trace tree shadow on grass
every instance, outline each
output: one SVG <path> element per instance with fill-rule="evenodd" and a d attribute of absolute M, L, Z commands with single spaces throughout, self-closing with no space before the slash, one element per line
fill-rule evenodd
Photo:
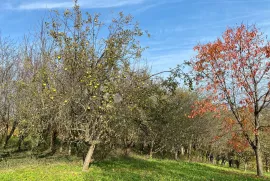
<path fill-rule="evenodd" d="M 237 180 L 241 181 L 242 180 L 248 181 L 261 180 L 268 180 L 266 179 L 257 178 L 254 176 L 247 175 L 218 169 L 219 168 L 212 168 L 205 165 L 201 165 L 196 163 L 180 162 L 165 160 L 166 161 L 151 160 L 147 160 L 135 158 L 119 158 L 106 161 L 99 162 L 92 165 L 94 169 L 87 174 L 85 178 L 95 178 L 95 180 L 159 180 L 189 180 L 187 181 L 195 180 L 193 181 L 211 180 L 226 181 Z"/>

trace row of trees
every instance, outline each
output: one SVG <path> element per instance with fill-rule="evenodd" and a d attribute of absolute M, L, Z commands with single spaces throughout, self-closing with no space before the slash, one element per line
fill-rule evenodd
<path fill-rule="evenodd" d="M 140 61 L 142 52 L 144 48 L 140 46 L 139 37 L 149 34 L 142 31 L 132 17 L 121 13 L 109 24 L 105 24 L 99 20 L 99 15 L 82 15 L 79 7 L 76 3 L 73 10 L 66 10 L 62 15 L 56 11 L 51 13 L 49 22 L 42 22 L 41 31 L 33 36 L 26 37 L 22 43 L 13 43 L 8 39 L 1 39 L 0 43 L 1 65 L 0 73 L 1 99 L 0 103 L 1 111 L 0 137 L 3 149 L 9 149 L 9 143 L 11 139 L 17 140 L 17 150 L 29 150 L 34 154 L 40 153 L 45 154 L 53 154 L 57 151 L 71 154 L 80 153 L 86 153 L 84 161 L 83 170 L 87 170 L 95 151 L 98 150 L 102 153 L 111 152 L 120 147 L 127 154 L 135 147 L 142 152 L 147 152 L 151 158 L 154 153 L 165 151 L 174 153 L 176 159 L 181 149 L 184 155 L 184 146 L 191 151 L 191 143 L 198 138 L 200 128 L 195 130 L 195 121 L 190 122 L 187 116 L 190 111 L 192 103 L 197 99 L 197 95 L 177 88 L 177 84 L 170 78 L 166 81 L 151 75 L 146 67 L 143 67 Z"/>
<path fill-rule="evenodd" d="M 224 33 L 223 38 L 211 43 L 196 46 L 197 55 L 191 62 L 187 63 L 193 69 L 193 73 L 188 74 L 183 72 L 186 68 L 178 67 L 170 71 L 171 75 L 165 79 L 152 75 L 146 66 L 142 66 L 141 55 L 145 48 L 141 47 L 139 40 L 143 36 L 149 36 L 147 32 L 141 30 L 131 16 L 125 16 L 122 12 L 108 24 L 102 23 L 98 15 L 82 14 L 76 2 L 73 10 L 65 10 L 62 15 L 56 11 L 51 14 L 48 22 L 42 22 L 41 31 L 34 36 L 25 37 L 24 42 L 14 43 L 8 39 L 0 39 L 0 92 L 1 96 L 0 105 L 0 140 L 2 144 L 2 149 L 9 149 L 9 143 L 11 139 L 16 140 L 18 151 L 27 150 L 34 154 L 52 154 L 59 152 L 70 154 L 84 154 L 83 170 L 87 170 L 94 157 L 104 157 L 118 149 L 122 149 L 124 154 L 128 155 L 131 150 L 144 154 L 148 154 L 150 158 L 154 155 L 178 159 L 180 157 L 196 161 L 207 161 L 224 164 L 227 160 L 231 167 L 234 162 L 237 166 L 243 162 L 245 167 L 252 162 L 255 154 L 258 176 L 263 174 L 263 160 L 267 171 L 269 162 L 268 128 L 269 86 L 269 43 L 264 41 L 263 35 L 254 27 L 250 28 L 243 25 L 235 29 L 229 29 Z M 177 82 L 179 78 L 188 85 L 181 88 Z"/>

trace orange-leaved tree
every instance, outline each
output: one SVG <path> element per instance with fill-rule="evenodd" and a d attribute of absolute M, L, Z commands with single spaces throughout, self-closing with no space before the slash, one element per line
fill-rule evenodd
<path fill-rule="evenodd" d="M 261 113 L 270 103 L 270 49 L 270 45 L 263 33 L 262 33 L 254 26 L 249 27 L 242 24 L 235 28 L 228 28 L 221 37 L 214 41 L 206 44 L 199 44 L 193 48 L 197 53 L 191 63 L 193 70 L 196 74 L 195 79 L 200 91 L 202 91 L 209 102 L 211 99 L 211 104 L 215 105 L 219 105 L 218 110 L 222 107 L 228 110 L 232 113 L 236 123 L 241 131 L 241 135 L 245 138 L 253 150 L 256 157 L 257 173 L 258 177 L 263 175 L 263 166 L 261 154 L 261 139 L 260 135 L 264 128 L 270 125 L 262 125 L 260 117 Z M 194 111 L 200 114 L 205 112 L 210 109 L 211 112 L 216 110 L 211 106 L 206 106 L 202 105 L 197 107 Z M 252 118 L 248 119 L 242 114 L 243 108 L 244 109 L 248 110 Z"/>

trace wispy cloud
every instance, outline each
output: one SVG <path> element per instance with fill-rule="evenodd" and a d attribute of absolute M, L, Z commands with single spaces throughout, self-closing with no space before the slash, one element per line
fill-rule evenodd
<path fill-rule="evenodd" d="M 52 3 L 39 2 L 38 3 L 34 3 L 22 4 L 15 8 L 15 9 L 26 10 L 42 9 L 46 9 L 61 8 L 67 8 L 72 7 L 73 3 L 71 2 L 54 3 L 50 2 Z"/>
<path fill-rule="evenodd" d="M 21 10 L 27 10 L 46 9 L 65 8 L 71 8 L 74 4 L 72 0 L 65 0 L 67 1 L 54 2 L 50 1 L 34 2 L 25 2 L 21 4 L 13 6 L 7 4 L 6 7 L 10 8 L 8 9 Z M 122 6 L 131 5 L 140 4 L 144 2 L 144 0 L 81 0 L 80 2 L 79 0 L 79 5 L 83 8 L 103 8 L 118 7 Z"/>
<path fill-rule="evenodd" d="M 185 0 L 170 0 L 160 1 L 162 0 L 155 2 L 157 3 L 152 3 L 139 8 L 140 9 L 135 10 L 134 13 L 142 13 L 150 9 L 166 4 L 179 3 Z"/>
<path fill-rule="evenodd" d="M 240 3 L 258 3 L 269 2 L 269 0 L 221 0 L 223 1 L 213 0 L 212 1 L 210 0 L 211 1 L 207 0 L 206 1 L 200 0 L 202 1 L 194 2 L 192 3 L 195 4 L 222 4 L 227 3 L 225 4 Z"/>
<path fill-rule="evenodd" d="M 140 8 L 134 11 L 134 13 L 141 13 L 147 11 L 147 10 L 158 6 L 164 4 L 160 2 L 155 4 L 150 4 Z"/>

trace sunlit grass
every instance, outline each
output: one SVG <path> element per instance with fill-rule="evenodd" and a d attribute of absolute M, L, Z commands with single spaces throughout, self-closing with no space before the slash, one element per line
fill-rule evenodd
<path fill-rule="evenodd" d="M 53 161 L 53 160 L 30 164 L 13 166 L 10 168 L 2 168 L 0 171 L 0 181 L 9 181 L 39 180 L 51 181 L 60 180 L 75 180 L 73 181 L 92 180 L 113 180 L 111 181 L 120 180 L 124 181 L 131 180 L 154 180 L 158 181 L 179 180 L 185 180 L 189 181 L 191 180 L 200 181 L 207 180 L 226 181 L 236 180 L 238 181 L 269 180 L 269 178 L 257 178 L 253 172 L 245 173 L 236 169 L 234 169 L 206 164 L 193 163 L 183 162 L 179 161 L 179 162 L 168 160 L 149 160 L 139 157 L 134 157 L 130 158 L 120 158 L 94 163 L 88 172 L 81 172 L 81 162 L 77 160 L 70 161 L 64 160 Z"/>

